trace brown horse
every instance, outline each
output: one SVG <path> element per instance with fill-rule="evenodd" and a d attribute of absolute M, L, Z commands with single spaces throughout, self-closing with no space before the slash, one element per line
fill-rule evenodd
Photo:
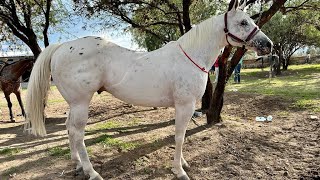
<path fill-rule="evenodd" d="M 12 104 L 10 98 L 10 94 L 13 93 L 16 95 L 18 101 L 21 108 L 22 114 L 25 118 L 25 113 L 23 105 L 21 98 L 20 87 L 20 78 L 26 71 L 31 69 L 33 65 L 33 60 L 27 59 L 25 60 L 21 60 L 14 62 L 9 63 L 9 61 L 1 61 L 2 65 L 0 65 L 0 87 L 4 94 L 7 101 L 8 109 L 9 107 L 10 118 L 11 122 L 15 122 L 12 111 Z"/>

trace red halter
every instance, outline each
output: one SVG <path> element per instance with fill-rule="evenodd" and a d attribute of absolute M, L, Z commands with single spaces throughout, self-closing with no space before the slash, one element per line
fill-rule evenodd
<path fill-rule="evenodd" d="M 257 26 L 253 29 L 246 39 L 244 40 L 241 39 L 229 32 L 227 24 L 227 14 L 226 12 L 224 18 L 225 26 L 224 30 L 226 37 L 226 39 L 229 45 L 231 45 L 228 40 L 228 36 L 229 36 L 234 40 L 240 43 L 244 43 L 245 46 L 249 40 L 250 41 L 260 30 Z"/>
<path fill-rule="evenodd" d="M 234 40 L 240 43 L 243 43 L 243 46 L 245 46 L 249 40 L 250 41 L 260 30 L 257 26 L 253 29 L 246 39 L 244 40 L 241 39 L 229 32 L 227 24 L 227 14 L 226 12 L 224 18 L 225 26 L 224 30 L 226 37 L 226 39 L 229 45 L 231 45 L 228 40 L 228 36 L 229 36 Z M 179 45 L 179 46 L 182 51 L 189 60 L 202 71 L 206 73 L 208 73 L 209 72 L 205 70 L 205 67 L 201 67 L 195 62 L 192 59 L 182 48 L 180 44 Z"/>
<path fill-rule="evenodd" d="M 206 73 L 207 73 L 209 72 L 205 70 L 205 67 L 200 67 L 197 63 L 193 61 L 189 55 L 183 50 L 180 44 L 179 45 L 179 46 L 182 51 L 189 60 L 202 71 Z"/>

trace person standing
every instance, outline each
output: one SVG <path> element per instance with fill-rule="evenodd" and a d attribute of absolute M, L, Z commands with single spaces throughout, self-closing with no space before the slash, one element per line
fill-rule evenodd
<path fill-rule="evenodd" d="M 243 62 L 243 57 L 242 57 L 239 62 L 235 68 L 234 73 L 234 82 L 236 83 L 240 83 L 240 78 L 241 80 L 240 75 L 240 73 Z"/>
<path fill-rule="evenodd" d="M 311 57 L 310 53 L 308 53 L 305 60 L 305 63 L 310 63 L 310 57 Z"/>

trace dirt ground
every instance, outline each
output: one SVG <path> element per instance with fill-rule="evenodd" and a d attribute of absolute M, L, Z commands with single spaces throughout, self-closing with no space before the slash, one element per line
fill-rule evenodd
<path fill-rule="evenodd" d="M 230 92 L 226 94 L 223 112 L 223 124 L 207 127 L 205 117 L 196 118 L 196 123 L 190 121 L 183 151 L 185 158 L 192 167 L 186 171 L 191 179 L 199 180 L 230 179 L 320 179 L 320 120 L 310 119 L 311 114 L 320 117 L 320 113 L 314 113 L 293 106 L 292 101 L 283 99 L 279 97 L 235 92 Z M 105 179 L 132 179 L 136 180 L 145 179 L 171 180 L 175 178 L 170 169 L 174 150 L 174 109 L 142 107 L 135 106 L 131 107 L 104 92 L 102 95 L 95 95 L 90 108 L 88 125 L 86 131 L 86 143 L 89 150 L 90 157 L 96 171 L 100 173 Z M 20 149 L 18 153 L 11 155 L 0 155 L 0 179 L 12 179 L 16 180 L 27 179 L 55 180 L 66 179 L 83 179 L 83 177 L 74 177 L 73 169 L 74 167 L 70 159 L 65 156 L 55 156 L 49 153 L 52 147 L 68 148 L 68 142 L 64 123 L 66 118 L 67 104 L 62 100 L 56 90 L 49 95 L 56 100 L 50 102 L 46 112 L 48 118 L 46 122 L 48 136 L 44 138 L 37 138 L 24 134 L 21 129 L 22 117 L 17 118 L 17 123 L 7 123 L 8 113 L 6 109 L 2 109 L 2 119 L 0 123 L 0 149 L 8 147 Z M 108 147 L 95 142 L 106 134 L 121 141 L 140 144 L 130 150 L 124 150 L 114 147 Z M 255 116 L 266 116 L 273 115 L 273 121 L 268 123 L 255 121 Z M 108 122 L 112 122 L 113 126 L 102 128 L 96 128 Z M 20 110 L 16 107 L 15 114 Z"/>

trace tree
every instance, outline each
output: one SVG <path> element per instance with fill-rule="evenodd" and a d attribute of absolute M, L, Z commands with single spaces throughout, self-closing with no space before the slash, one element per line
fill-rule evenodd
<path fill-rule="evenodd" d="M 58 1 L 54 3 L 50 0 L 0 0 L 0 29 L 1 33 L 0 37 L 1 41 L 4 41 L 12 46 L 20 43 L 21 41 L 30 48 L 35 58 L 40 54 L 41 50 L 38 40 L 43 39 L 45 47 L 49 45 L 48 32 L 50 25 L 54 26 L 59 23 L 65 10 L 62 3 Z"/>
<path fill-rule="evenodd" d="M 222 8 L 227 6 L 217 6 L 217 2 L 213 3 L 208 3 L 205 1 L 196 1 L 189 5 L 191 10 L 187 11 L 185 6 L 181 6 L 178 1 L 174 1 L 167 7 L 174 7 L 172 10 L 179 12 L 172 16 L 164 14 L 160 11 L 138 11 L 134 12 L 133 17 L 136 21 L 151 21 L 148 23 L 153 23 L 163 21 L 171 22 L 173 24 L 169 26 L 165 24 L 158 25 L 151 27 L 152 31 L 162 36 L 162 37 L 166 37 L 167 41 L 163 41 L 155 36 L 147 32 L 136 28 L 132 28 L 133 35 L 134 39 L 140 46 L 145 48 L 149 51 L 157 49 L 161 47 L 169 41 L 174 41 L 176 40 L 185 33 L 190 30 L 193 24 L 197 24 L 213 15 L 217 13 L 218 7 Z M 182 17 L 188 16 L 185 14 L 190 14 L 188 20 L 182 19 Z M 164 6 L 163 9 L 167 9 Z M 148 17 L 153 17 L 151 18 L 145 18 Z"/>
<path fill-rule="evenodd" d="M 103 21 L 107 28 L 114 27 L 119 27 L 119 25 L 127 24 L 125 30 L 129 30 L 133 34 L 134 40 L 139 46 L 145 48 L 149 51 L 156 49 L 171 41 L 176 40 L 185 33 L 191 29 L 192 25 L 197 23 L 215 14 L 219 8 L 225 8 L 226 1 L 219 1 L 209 2 L 205 0 L 199 0 L 195 1 L 191 0 L 146 0 L 124 0 L 120 1 L 116 0 L 93 0 L 86 2 L 81 2 L 78 0 L 74 0 L 76 4 L 76 7 L 80 13 L 86 12 L 86 15 L 90 17 L 92 16 L 101 17 L 101 13 L 110 17 L 103 20 Z"/>
<path fill-rule="evenodd" d="M 203 99 L 210 99 L 205 102 L 209 102 L 208 104 L 204 104 L 204 107 L 208 109 L 206 110 L 207 118 L 207 123 L 210 124 L 218 123 L 222 121 L 221 115 L 221 111 L 223 106 L 223 99 L 225 88 L 225 86 L 236 66 L 239 62 L 242 57 L 246 52 L 247 50 L 243 48 L 237 48 L 231 59 L 230 63 L 227 63 L 227 60 L 230 55 L 232 50 L 232 46 L 226 46 L 223 53 L 221 59 L 220 57 L 219 77 L 217 85 L 214 91 L 210 88 L 211 84 L 207 83 L 207 87 Z M 264 24 L 268 22 L 271 18 L 284 4 L 287 0 L 278 0 L 277 3 L 273 3 L 268 9 L 264 11 L 252 16 L 252 18 L 258 18 L 257 26 L 261 28 Z M 252 0 L 247 3 L 253 3 L 256 1 Z"/>
<path fill-rule="evenodd" d="M 318 11 L 310 11 L 311 7 L 308 9 L 295 9 L 292 7 L 287 10 L 286 15 L 282 15 L 279 11 L 266 25 L 263 29 L 269 37 L 273 40 L 274 44 L 274 49 L 277 55 L 279 56 L 283 66 L 283 69 L 286 70 L 290 63 L 290 57 L 298 50 L 304 47 L 309 46 L 320 46 L 320 31 L 315 27 L 319 24 L 320 12 Z M 277 74 L 280 74 L 280 63 L 277 72 Z M 307 3 L 300 7 L 308 6 L 308 3 Z M 317 6 L 314 6 L 313 9 L 317 8 Z M 297 4 L 302 3 L 300 2 L 296 2 Z"/>

